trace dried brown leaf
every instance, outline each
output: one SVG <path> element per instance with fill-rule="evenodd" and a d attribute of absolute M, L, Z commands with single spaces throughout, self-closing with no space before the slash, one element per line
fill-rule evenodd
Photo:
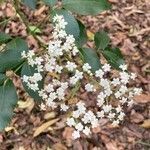
<path fill-rule="evenodd" d="M 33 133 L 33 137 L 35 137 L 42 133 L 43 132 L 49 127 L 58 121 L 60 119 L 54 119 L 52 120 L 51 120 L 43 124 L 35 130 L 34 135 Z"/>

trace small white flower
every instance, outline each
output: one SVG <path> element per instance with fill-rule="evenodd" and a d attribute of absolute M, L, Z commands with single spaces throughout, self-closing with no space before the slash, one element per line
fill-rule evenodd
<path fill-rule="evenodd" d="M 120 83 L 120 82 L 119 78 L 114 78 L 112 82 L 111 83 L 115 86 L 119 85 Z"/>
<path fill-rule="evenodd" d="M 66 67 L 68 71 L 72 71 L 77 68 L 77 65 L 73 62 L 71 62 L 67 61 Z"/>
<path fill-rule="evenodd" d="M 71 127 L 76 125 L 74 118 L 67 118 L 66 124 Z"/>
<path fill-rule="evenodd" d="M 89 83 L 85 85 L 85 89 L 87 92 L 91 92 L 95 91 L 94 86 L 91 84 Z"/>
<path fill-rule="evenodd" d="M 119 116 L 118 117 L 118 118 L 121 122 L 124 118 L 125 114 L 124 112 L 120 112 Z"/>
<path fill-rule="evenodd" d="M 127 84 L 129 81 L 130 77 L 128 73 L 124 72 L 120 72 L 120 77 L 121 81 L 123 84 Z"/>
<path fill-rule="evenodd" d="M 88 73 L 88 74 L 92 74 L 91 71 L 91 66 L 87 63 L 85 63 L 82 68 L 84 69 L 82 70 Z"/>
<path fill-rule="evenodd" d="M 83 128 L 83 133 L 88 136 L 91 134 L 91 131 L 89 127 L 85 126 L 84 130 Z"/>
<path fill-rule="evenodd" d="M 98 119 L 99 118 L 103 118 L 104 116 L 104 111 L 102 110 L 103 111 L 98 111 L 97 114 Z"/>
<path fill-rule="evenodd" d="M 80 138 L 80 135 L 79 131 L 77 131 L 75 130 L 72 135 L 72 136 L 74 140 Z"/>
<path fill-rule="evenodd" d="M 119 67 L 122 71 L 126 71 L 127 69 L 127 65 L 125 64 L 120 65 Z"/>
<path fill-rule="evenodd" d="M 136 73 L 131 73 L 130 78 L 133 80 L 135 80 L 136 76 L 137 77 Z"/>
<path fill-rule="evenodd" d="M 49 93 L 54 91 L 54 86 L 52 84 L 48 84 L 45 88 L 45 91 Z"/>
<path fill-rule="evenodd" d="M 95 74 L 96 77 L 103 78 L 104 74 L 103 70 L 100 69 L 96 71 Z"/>
<path fill-rule="evenodd" d="M 109 113 L 108 117 L 110 120 L 115 118 L 115 113 Z"/>
<path fill-rule="evenodd" d="M 73 111 L 72 116 L 75 118 L 79 118 L 80 114 L 81 113 L 77 110 L 75 111 Z"/>
<path fill-rule="evenodd" d="M 60 107 L 62 111 L 66 112 L 69 108 L 66 104 L 61 104 Z"/>
<path fill-rule="evenodd" d="M 63 68 L 62 66 L 56 65 L 55 67 L 55 71 L 59 73 L 61 73 Z"/>
<path fill-rule="evenodd" d="M 122 94 L 125 94 L 128 90 L 128 88 L 126 86 L 122 85 L 121 86 L 119 90 Z"/>
<path fill-rule="evenodd" d="M 119 120 L 114 120 L 112 124 L 114 126 L 118 126 L 119 122 Z"/>
<path fill-rule="evenodd" d="M 81 123 L 77 123 L 79 124 L 76 124 L 75 128 L 79 131 L 82 131 L 83 129 L 83 125 Z"/>
<path fill-rule="evenodd" d="M 111 111 L 112 110 L 112 106 L 110 105 L 104 105 L 103 108 L 104 112 L 107 113 Z"/>
<path fill-rule="evenodd" d="M 104 64 L 102 67 L 102 68 L 104 71 L 105 72 L 109 72 L 111 68 L 112 67 L 108 64 Z"/>

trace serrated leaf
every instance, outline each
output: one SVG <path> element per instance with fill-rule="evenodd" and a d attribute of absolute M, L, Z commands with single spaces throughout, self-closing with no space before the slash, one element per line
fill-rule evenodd
<path fill-rule="evenodd" d="M 95 45 L 96 45 L 96 49 L 101 50 L 105 49 L 108 45 L 110 41 L 110 39 L 106 32 L 104 31 L 99 31 L 101 32 L 97 32 L 94 37 Z"/>
<path fill-rule="evenodd" d="M 12 39 L 10 35 L 3 32 L 0 32 L 0 44 L 3 43 L 7 42 L 8 40 Z"/>
<path fill-rule="evenodd" d="M 77 45 L 80 47 L 85 44 L 87 40 L 87 36 L 86 29 L 84 25 L 81 21 L 78 20 L 79 30 L 80 30 L 80 34 L 76 41 Z"/>
<path fill-rule="evenodd" d="M 57 2 L 57 0 L 43 0 L 45 4 L 52 6 L 54 6 Z"/>
<path fill-rule="evenodd" d="M 73 35 L 75 39 L 79 39 L 78 38 L 80 34 L 79 26 L 77 21 L 72 14 L 67 11 L 63 9 L 59 10 L 57 10 L 59 9 L 55 10 L 52 12 L 52 16 L 57 15 L 55 14 L 62 15 L 63 15 L 65 20 L 68 24 L 67 24 L 65 29 L 67 34 L 69 34 Z"/>
<path fill-rule="evenodd" d="M 92 68 L 93 73 L 94 72 L 102 67 L 101 66 L 100 60 L 96 52 L 93 50 L 89 48 L 82 48 L 81 51 L 82 54 L 85 62 L 89 64 Z"/>
<path fill-rule="evenodd" d="M 13 115 L 13 110 L 17 103 L 18 98 L 17 95 L 16 90 L 14 86 L 12 81 L 10 80 L 8 80 L 4 85 L 0 86 L 0 130 L 2 130 L 7 126 L 11 119 Z"/>
<path fill-rule="evenodd" d="M 37 71 L 35 67 L 33 67 L 29 66 L 27 62 L 25 63 L 24 64 L 21 71 L 21 75 L 23 78 L 23 75 L 31 76 L 35 75 L 33 74 L 38 72 Z M 34 91 L 28 87 L 26 83 L 23 82 L 23 85 L 26 92 L 34 99 L 38 101 L 38 100 L 42 100 L 42 99 L 39 95 L 37 91 Z M 44 78 L 43 80 L 38 82 L 39 88 L 40 89 L 42 89 L 44 84 Z"/>
<path fill-rule="evenodd" d="M 107 10 L 111 8 L 111 7 L 110 3 L 106 0 L 63 0 L 63 7 L 66 9 L 79 14 L 84 15 L 95 15 L 105 10 Z"/>
<path fill-rule="evenodd" d="M 1 74 L 0 72 L 0 85 L 2 85 L 6 79 L 7 78 L 5 74 Z"/>
<path fill-rule="evenodd" d="M 21 57 L 21 53 L 22 51 L 26 51 L 28 50 L 28 46 L 26 42 L 23 39 L 17 38 L 15 39 L 14 39 L 11 41 L 6 45 L 6 49 L 4 51 L 0 52 L 0 72 L 5 72 L 7 70 L 14 68 L 19 65 L 22 61 Z"/>
<path fill-rule="evenodd" d="M 35 9 L 36 8 L 37 0 L 22 0 L 23 3 L 32 9 Z"/>
<path fill-rule="evenodd" d="M 120 49 L 116 48 L 108 48 L 102 51 L 103 56 L 106 58 L 106 59 L 110 65 L 119 70 L 119 66 L 122 64 L 124 64 L 124 60 L 122 55 Z"/>

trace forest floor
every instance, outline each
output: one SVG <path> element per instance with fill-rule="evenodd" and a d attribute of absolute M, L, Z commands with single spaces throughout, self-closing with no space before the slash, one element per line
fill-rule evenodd
<path fill-rule="evenodd" d="M 109 0 L 112 4 L 113 7 L 111 11 L 105 12 L 97 16 L 76 16 L 83 22 L 84 22 L 88 30 L 88 35 L 90 39 L 96 31 L 104 29 L 110 34 L 112 45 L 120 48 L 124 56 L 130 71 L 137 73 L 138 77 L 132 84 L 134 86 L 143 88 L 143 94 L 135 98 L 136 104 L 126 112 L 126 116 L 124 121 L 118 128 L 113 128 L 106 120 L 102 120 L 101 127 L 89 138 L 82 138 L 79 140 L 74 141 L 70 140 L 70 128 L 64 126 L 64 120 L 62 116 L 58 116 L 55 118 L 59 118 L 59 121 L 45 132 L 33 138 L 33 136 L 36 129 L 51 118 L 54 117 L 52 112 L 45 111 L 47 112 L 40 111 L 38 106 L 25 93 L 22 88 L 20 80 L 15 81 L 20 97 L 20 102 L 18 106 L 15 110 L 14 116 L 10 125 L 3 133 L 0 133 L 0 150 L 73 150 L 149 150 L 150 148 L 150 99 L 150 22 L 150 0 Z M 12 2 L 10 1 L 0 5 L 0 20 L 2 19 L 11 17 L 11 20 L 8 20 L 7 24 L 0 26 L 0 31 L 4 31 L 11 34 L 13 36 L 20 36 L 27 39 L 31 48 L 39 49 L 38 43 L 34 37 L 27 35 L 25 27 L 19 19 L 15 17 L 15 13 L 12 6 Z M 23 6 L 22 10 L 26 15 L 29 21 L 32 25 L 36 25 L 46 17 L 48 9 L 46 6 L 39 5 L 37 11 L 32 11 Z M 47 19 L 41 27 L 41 33 L 39 33 L 40 38 L 48 42 L 51 38 L 51 26 Z M 88 46 L 92 46 L 90 41 Z"/>

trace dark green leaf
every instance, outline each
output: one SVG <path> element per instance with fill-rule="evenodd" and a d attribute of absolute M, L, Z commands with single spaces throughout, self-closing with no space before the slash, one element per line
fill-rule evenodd
<path fill-rule="evenodd" d="M 13 110 L 17 103 L 18 98 L 17 95 L 16 90 L 11 80 L 8 80 L 6 83 L 1 86 L 0 87 L 0 130 L 3 130 L 8 124 L 10 122 L 13 115 Z"/>
<path fill-rule="evenodd" d="M 1 74 L 0 72 L 0 84 L 1 86 L 6 79 L 7 78 L 5 74 Z"/>
<path fill-rule="evenodd" d="M 3 43 L 4 43 L 11 39 L 11 36 L 3 32 L 0 32 L 0 44 Z"/>
<path fill-rule="evenodd" d="M 99 69 L 101 68 L 100 60 L 96 52 L 93 50 L 89 48 L 82 48 L 81 51 L 82 54 L 85 62 L 87 63 L 92 67 L 92 71 L 94 72 Z"/>
<path fill-rule="evenodd" d="M 57 2 L 57 0 L 43 0 L 45 4 L 52 6 L 54 6 Z"/>
<path fill-rule="evenodd" d="M 21 71 L 21 75 L 23 78 L 23 75 L 31 76 L 35 75 L 33 74 L 38 72 L 37 71 L 35 67 L 32 67 L 27 64 L 29 63 L 24 63 L 24 64 Z M 23 85 L 25 90 L 30 96 L 36 100 L 41 100 L 43 99 L 39 96 L 38 92 L 36 92 L 32 90 L 29 88 L 28 87 L 26 84 L 26 83 L 23 82 Z M 44 84 L 44 78 L 43 80 L 38 82 L 39 88 L 40 89 L 42 89 Z"/>
<path fill-rule="evenodd" d="M 23 3 L 32 9 L 35 9 L 36 8 L 37 0 L 22 0 Z"/>
<path fill-rule="evenodd" d="M 78 20 L 79 30 L 80 28 L 80 34 L 77 40 L 76 41 L 78 46 L 80 47 L 86 43 L 87 39 L 87 35 L 85 26 L 82 24 L 83 23 Z"/>
<path fill-rule="evenodd" d="M 119 49 L 117 48 L 108 48 L 103 51 L 102 52 L 104 56 L 108 62 L 109 64 L 110 62 L 110 65 L 117 69 L 119 69 L 119 66 L 122 64 L 124 64 L 124 60 L 122 55 Z"/>
<path fill-rule="evenodd" d="M 110 41 L 110 39 L 106 32 L 104 31 L 99 31 L 101 32 L 97 32 L 94 37 L 95 45 L 96 45 L 96 49 L 100 50 L 101 48 L 101 50 L 105 49 L 108 45 Z"/>
<path fill-rule="evenodd" d="M 111 8 L 110 2 L 109 4 L 107 0 L 63 0 L 63 7 L 66 9 L 79 14 L 84 15 L 95 15 L 105 10 L 107 10 Z"/>
<path fill-rule="evenodd" d="M 74 17 L 73 15 L 72 15 L 67 11 L 63 9 L 59 10 L 54 10 L 52 13 L 53 16 L 57 14 L 59 15 L 63 15 L 66 22 L 68 23 L 66 27 L 66 33 L 69 34 L 73 35 L 76 40 L 78 38 L 80 33 L 79 26 L 77 21 Z"/>
<path fill-rule="evenodd" d="M 23 40 L 19 38 L 15 38 L 17 39 L 14 39 L 10 42 L 7 44 L 6 49 L 5 51 L 1 52 L 0 53 L 0 72 L 5 72 L 7 70 L 12 69 L 19 65 L 22 61 L 21 57 L 21 53 L 22 51 L 26 51 L 28 50 L 28 46 L 26 42 Z"/>

